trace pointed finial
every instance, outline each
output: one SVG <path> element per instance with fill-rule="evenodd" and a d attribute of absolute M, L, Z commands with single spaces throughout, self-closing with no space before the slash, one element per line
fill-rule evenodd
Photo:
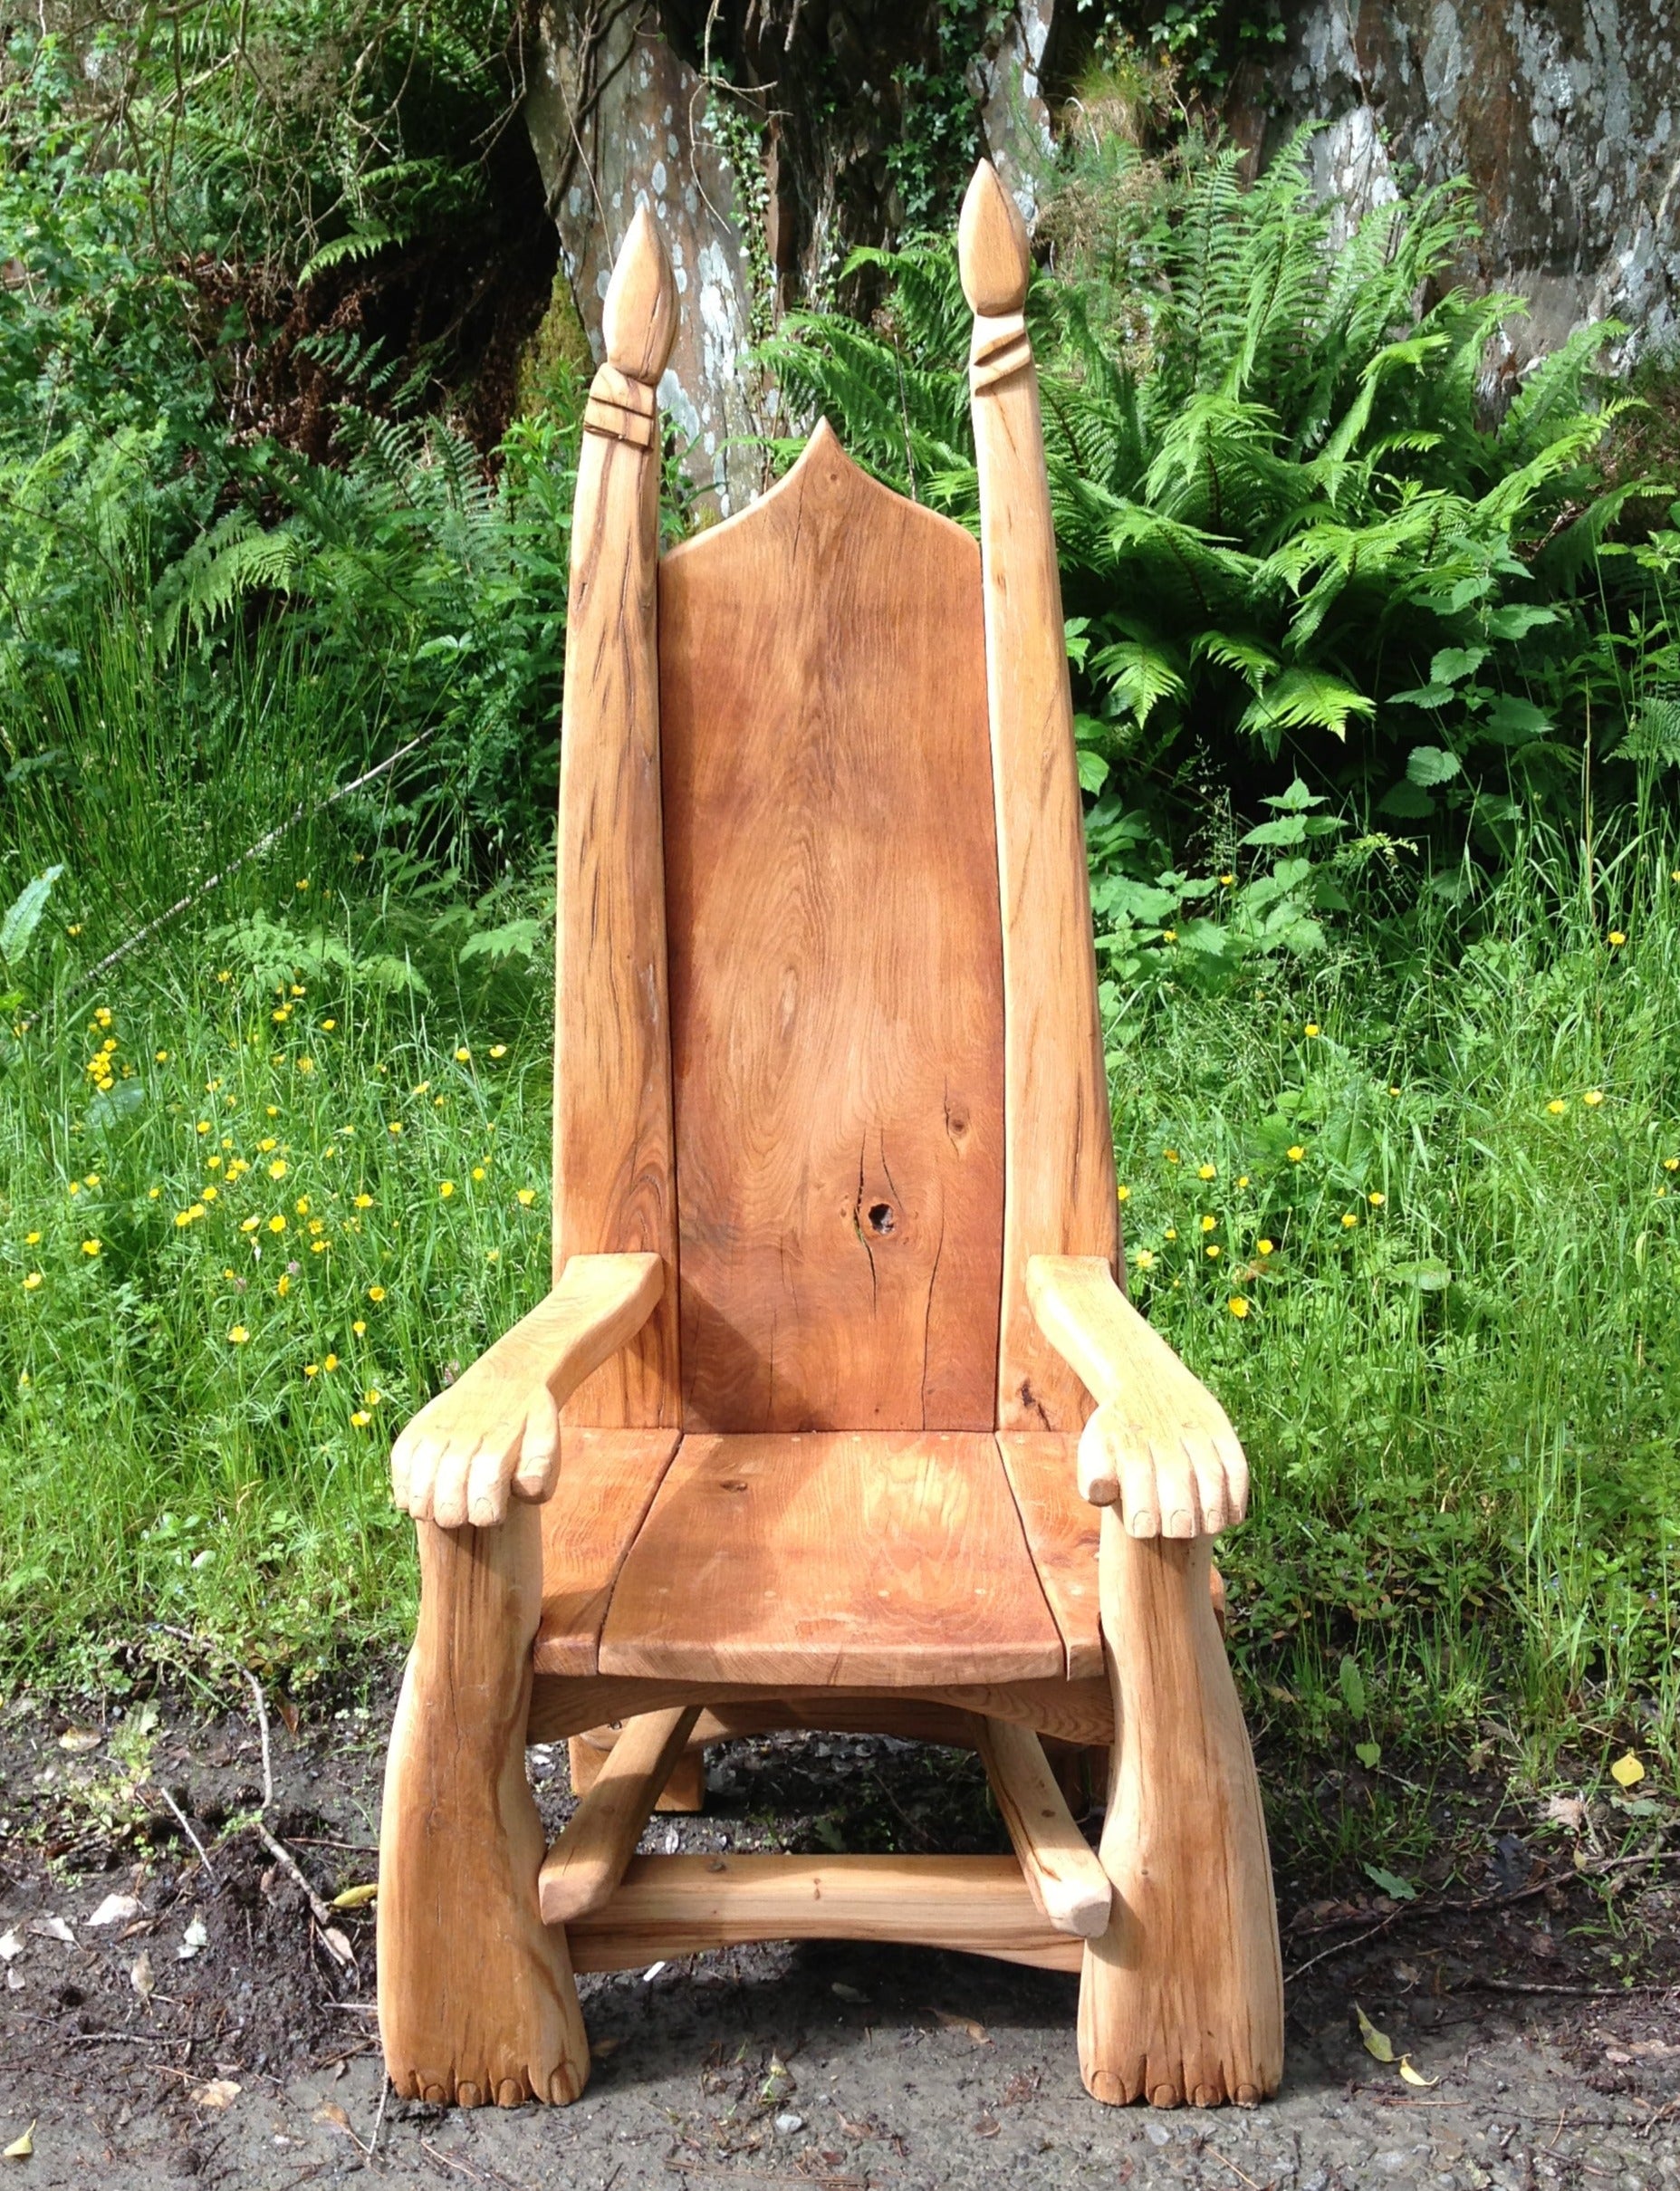
<path fill-rule="evenodd" d="M 963 289 L 971 308 L 977 316 L 1000 317 L 1022 311 L 1027 292 L 1030 257 L 1026 226 L 1012 194 L 1006 190 L 990 162 L 983 159 L 978 164 L 965 197 L 959 223 L 958 254 Z"/>
<path fill-rule="evenodd" d="M 619 252 L 603 306 L 602 332 L 608 362 L 619 370 L 649 386 L 657 384 L 669 358 L 677 329 L 676 293 L 667 254 L 649 209 L 645 204 L 638 208 Z"/>

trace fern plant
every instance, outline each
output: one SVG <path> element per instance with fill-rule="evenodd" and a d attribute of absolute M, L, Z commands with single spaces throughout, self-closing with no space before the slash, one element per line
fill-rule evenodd
<path fill-rule="evenodd" d="M 1248 805 L 1299 771 L 1397 823 L 1469 829 L 1490 847 L 1524 803 L 1572 795 L 1580 764 L 1569 683 L 1605 581 L 1599 543 L 1637 488 L 1604 486 L 1592 460 L 1618 405 L 1595 378 L 1613 322 L 1583 331 L 1530 375 L 1501 418 L 1487 417 L 1482 380 L 1491 342 L 1521 300 L 1443 285 L 1475 235 L 1467 192 L 1452 185 L 1373 209 L 1342 239 L 1310 192 L 1303 133 L 1251 185 L 1229 149 L 1190 161 L 1170 192 L 1133 187 L 1138 154 L 1103 149 L 1114 213 L 1100 243 L 1033 282 L 1027 310 L 1041 369 L 1048 461 L 1079 687 L 1086 787 L 1099 792 L 1112 773 L 1145 804 L 1219 783 Z M 829 415 L 852 451 L 883 479 L 973 526 L 977 510 L 965 370 L 970 321 L 947 246 L 866 255 L 891 281 L 890 305 L 868 330 L 828 313 L 791 317 L 768 353 L 798 407 Z"/>

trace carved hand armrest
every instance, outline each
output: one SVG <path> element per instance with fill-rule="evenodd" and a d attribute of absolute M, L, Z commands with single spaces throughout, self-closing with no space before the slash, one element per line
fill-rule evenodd
<path fill-rule="evenodd" d="M 498 1525 L 506 1516 L 509 1488 L 521 1499 L 542 1503 L 554 1490 L 559 1457 L 558 1408 L 579 1385 L 641 1329 L 663 1291 L 663 1263 L 653 1254 L 572 1255 L 549 1295 L 411 1420 L 397 1439 L 392 1455 L 393 1495 L 398 1507 L 445 1528 Z"/>
<path fill-rule="evenodd" d="M 1099 1403 L 1080 1440 L 1078 1461 L 1080 1494 L 1094 1505 L 1119 1504 L 1127 1533 L 1134 1538 L 1210 1536 L 1244 1518 L 1249 1482 L 1246 1460 L 1223 1408 L 1125 1297 L 1102 1258 L 1040 1255 L 1029 1258 L 1027 1278 L 1028 1298 L 1040 1328 Z"/>

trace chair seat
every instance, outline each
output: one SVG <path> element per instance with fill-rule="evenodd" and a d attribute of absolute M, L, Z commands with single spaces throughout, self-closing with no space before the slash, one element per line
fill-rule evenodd
<path fill-rule="evenodd" d="M 815 1432 L 749 1436 L 567 1430 L 556 1493 L 544 1510 L 543 1608 L 533 1658 L 538 1673 L 788 1687 L 906 1688 L 1087 1677 L 1101 1669 L 1096 1605 L 1096 1514 L 1078 1498 L 1071 1437 L 971 1432 Z"/>

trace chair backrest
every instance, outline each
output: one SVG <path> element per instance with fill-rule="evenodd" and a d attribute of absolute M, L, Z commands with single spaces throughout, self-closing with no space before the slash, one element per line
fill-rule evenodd
<path fill-rule="evenodd" d="M 620 248 L 586 424 L 573 536 L 559 838 L 554 1254 L 650 1248 L 667 1260 L 667 1296 L 638 1341 L 573 1396 L 568 1420 L 741 1432 L 817 1428 L 1075 1429 L 1090 1402 L 1033 1327 L 1023 1292 L 1029 1254 L 1117 1254 L 1116 1205 L 1067 673 L 1033 368 L 1023 326 L 1026 241 L 1012 203 L 984 165 L 964 207 L 963 278 L 976 315 L 973 370 L 982 540 L 869 480 L 823 425 L 792 473 L 749 511 L 657 558 L 658 385 L 675 319 L 669 271 L 645 208 Z"/>

